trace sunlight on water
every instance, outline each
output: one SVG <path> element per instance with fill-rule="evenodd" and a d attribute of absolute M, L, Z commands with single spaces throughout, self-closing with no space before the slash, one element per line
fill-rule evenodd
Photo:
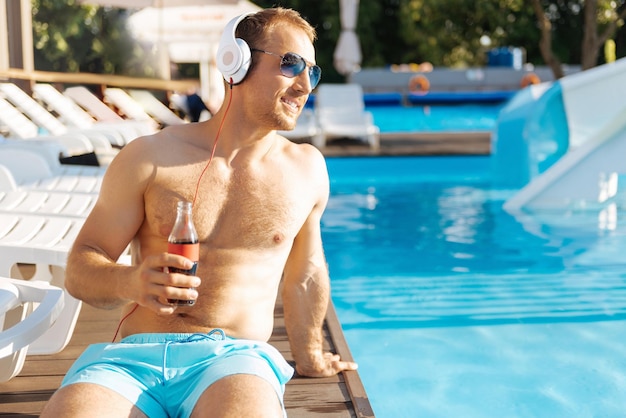
<path fill-rule="evenodd" d="M 489 160 L 484 157 L 448 158 L 418 157 L 391 159 L 328 159 L 333 191 L 323 222 L 325 249 L 331 271 L 333 300 L 377 418 L 419 417 L 464 418 L 528 417 L 539 418 L 623 417 L 626 410 L 626 257 L 626 229 L 619 208 L 609 224 L 597 210 L 565 210 L 514 217 L 501 209 L 502 204 L 514 191 L 492 189 L 489 180 Z M 461 174 L 465 166 L 468 172 L 467 179 Z M 360 183 L 355 173 L 363 173 Z"/>

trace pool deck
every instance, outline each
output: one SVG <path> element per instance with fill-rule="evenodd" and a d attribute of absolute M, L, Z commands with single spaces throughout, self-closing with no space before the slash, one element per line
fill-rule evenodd
<path fill-rule="evenodd" d="M 373 150 L 367 144 L 354 140 L 344 139 L 330 140 L 322 151 L 324 155 L 329 157 L 338 156 L 386 156 L 409 155 L 488 155 L 491 150 L 491 132 L 453 132 L 431 133 L 380 133 L 380 150 Z"/>
<path fill-rule="evenodd" d="M 28 356 L 21 373 L 8 382 L 0 383 L 0 416 L 4 418 L 9 417 L 35 417 L 39 416 L 46 402 L 58 387 L 64 375 L 77 357 L 89 344 L 110 341 L 115 332 L 119 318 L 119 310 L 101 310 L 83 304 L 77 325 L 69 345 L 58 354 L 45 356 Z M 287 384 L 285 396 L 286 410 L 290 418 L 360 418 L 375 417 L 357 371 L 348 371 L 337 376 L 326 378 L 309 378 L 296 376 Z M 346 360 L 353 360 L 331 303 L 324 327 L 325 349 L 338 353 Z M 285 330 L 282 304 L 279 297 L 274 313 L 275 321 L 273 334 L 270 341 L 283 355 L 289 362 L 293 362 Z"/>

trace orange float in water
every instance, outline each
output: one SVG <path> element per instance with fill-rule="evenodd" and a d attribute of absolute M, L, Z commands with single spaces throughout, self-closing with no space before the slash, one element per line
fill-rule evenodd
<path fill-rule="evenodd" d="M 540 78 L 534 73 L 528 73 L 523 76 L 520 82 L 520 86 L 523 88 L 534 84 L 540 84 L 541 82 Z"/>
<path fill-rule="evenodd" d="M 430 87 L 430 83 L 428 79 L 423 75 L 414 75 L 409 81 L 409 91 L 412 93 L 425 93 L 429 91 Z"/>

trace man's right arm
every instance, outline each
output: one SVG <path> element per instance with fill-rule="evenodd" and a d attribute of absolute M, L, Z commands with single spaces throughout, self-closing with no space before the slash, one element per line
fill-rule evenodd
<path fill-rule="evenodd" d="M 164 314 L 171 313 L 174 309 L 166 303 L 166 299 L 179 290 L 171 287 L 173 278 L 177 280 L 190 280 L 185 277 L 172 276 L 162 272 L 162 266 L 179 266 L 185 268 L 186 259 L 165 253 L 145 257 L 139 265 L 131 266 L 116 264 L 117 260 L 135 237 L 144 220 L 144 194 L 153 169 L 146 156 L 145 145 L 141 138 L 128 144 L 111 163 L 105 175 L 97 203 L 85 222 L 76 240 L 68 258 L 65 286 L 70 294 L 91 305 L 102 308 L 114 308 L 133 301 Z M 183 297 L 174 297 L 181 299 L 190 299 L 186 293 Z"/>

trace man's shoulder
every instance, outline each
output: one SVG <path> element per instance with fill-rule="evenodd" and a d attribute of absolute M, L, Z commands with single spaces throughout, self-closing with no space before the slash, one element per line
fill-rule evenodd
<path fill-rule="evenodd" d="M 294 142 L 284 137 L 280 136 L 282 143 L 285 157 L 297 163 L 317 163 L 324 161 L 324 157 L 318 148 L 307 142 Z"/>
<path fill-rule="evenodd" d="M 318 148 L 309 143 L 296 143 L 284 138 L 283 145 L 283 150 L 282 157 L 284 161 L 283 167 L 289 167 L 288 172 L 297 173 L 301 173 L 309 179 L 316 178 L 322 179 L 327 176 L 327 171 L 325 157 Z"/>
<path fill-rule="evenodd" d="M 164 151 L 164 148 L 169 149 L 177 144 L 183 144 L 189 142 L 194 138 L 199 136 L 198 130 L 194 125 L 196 124 L 185 124 L 183 125 L 175 125 L 166 127 L 152 134 L 140 137 L 132 141 L 129 145 L 133 146 L 130 148 L 139 148 L 145 151 L 152 149 Z"/>

